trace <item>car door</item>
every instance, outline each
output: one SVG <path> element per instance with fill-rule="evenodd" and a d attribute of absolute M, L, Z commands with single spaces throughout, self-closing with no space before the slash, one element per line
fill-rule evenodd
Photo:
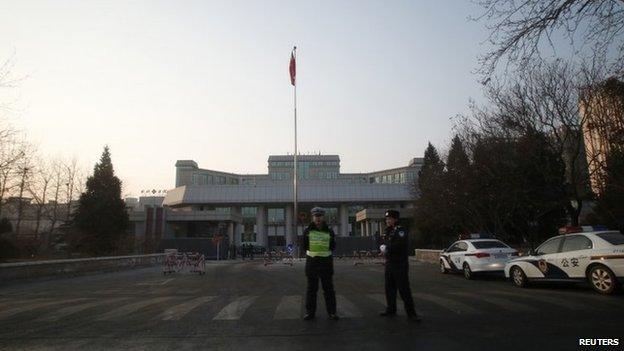
<path fill-rule="evenodd" d="M 533 262 L 542 273 L 546 279 L 563 279 L 567 278 L 567 274 L 561 270 L 556 263 L 559 258 L 559 254 L 563 241 L 563 237 L 556 237 L 548 240 L 541 245 L 536 250 L 536 256 L 537 260 Z"/>
<path fill-rule="evenodd" d="M 589 262 L 593 245 L 591 240 L 585 236 L 580 234 L 575 235 L 568 235 L 564 237 L 562 248 L 557 261 L 557 265 L 571 278 L 585 278 L 585 270 Z"/>
<path fill-rule="evenodd" d="M 459 242 L 455 242 L 447 249 L 443 255 L 447 260 L 447 262 L 451 268 L 451 269 L 456 270 L 460 269 L 456 264 L 455 262 L 456 256 L 455 254 L 460 250 L 459 246 Z"/>
<path fill-rule="evenodd" d="M 450 254 L 450 259 L 457 270 L 461 270 L 463 266 L 463 264 L 465 260 L 465 255 L 468 248 L 468 246 L 466 242 L 465 242 L 459 241 L 461 242 L 457 242 L 453 247 L 453 251 Z"/>

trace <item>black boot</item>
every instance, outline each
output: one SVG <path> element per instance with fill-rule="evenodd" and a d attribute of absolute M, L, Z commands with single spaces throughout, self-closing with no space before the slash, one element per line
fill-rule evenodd
<path fill-rule="evenodd" d="M 383 311 L 378 314 L 383 317 L 392 317 L 396 316 L 396 312 L 391 311 L 387 310 Z"/>
<path fill-rule="evenodd" d="M 416 312 L 411 312 L 413 313 L 408 313 L 407 316 L 408 320 L 409 320 L 416 323 L 420 323 L 422 321 L 421 319 Z"/>
<path fill-rule="evenodd" d="M 312 313 L 306 313 L 303 318 L 303 320 L 307 321 L 311 320 L 315 318 L 315 315 Z"/>

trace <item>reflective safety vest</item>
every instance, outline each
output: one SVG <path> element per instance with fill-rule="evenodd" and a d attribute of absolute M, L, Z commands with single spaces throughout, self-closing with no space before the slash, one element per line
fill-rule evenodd
<path fill-rule="evenodd" d="M 309 237 L 309 250 L 306 251 L 307 256 L 314 257 L 327 257 L 331 256 L 330 245 L 331 237 L 329 232 L 326 232 L 313 230 L 309 232 L 308 239 Z"/>

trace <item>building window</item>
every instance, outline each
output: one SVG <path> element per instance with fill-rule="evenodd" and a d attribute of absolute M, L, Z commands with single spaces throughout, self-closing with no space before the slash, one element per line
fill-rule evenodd
<path fill-rule="evenodd" d="M 285 213 L 284 208 L 269 208 L 268 211 L 268 215 L 267 217 L 269 222 L 280 222 L 284 221 L 285 217 Z"/>
<path fill-rule="evenodd" d="M 257 212 L 257 207 L 242 207 L 241 211 L 243 217 L 255 217 Z"/>
<path fill-rule="evenodd" d="M 229 207 L 216 207 L 215 210 L 216 213 L 226 214 L 230 214 L 231 212 L 231 208 Z"/>

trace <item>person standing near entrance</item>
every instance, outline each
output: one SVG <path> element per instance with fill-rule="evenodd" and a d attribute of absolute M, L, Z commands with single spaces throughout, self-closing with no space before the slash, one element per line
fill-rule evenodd
<path fill-rule="evenodd" d="M 320 279 L 323 290 L 327 312 L 329 318 L 333 320 L 338 320 L 339 318 L 336 313 L 336 300 L 333 282 L 333 261 L 332 252 L 335 248 L 335 234 L 327 225 L 324 218 L 325 210 L 319 207 L 314 207 L 311 211 L 313 220 L 304 231 L 303 248 L 306 252 L 306 259 L 305 272 L 307 279 L 306 306 L 306 313 L 303 320 L 310 320 L 315 317 L 317 293 Z"/>
<path fill-rule="evenodd" d="M 409 319 L 417 322 L 421 321 L 416 313 L 409 283 L 408 234 L 407 229 L 398 225 L 399 216 L 399 212 L 394 210 L 388 210 L 385 214 L 386 224 L 387 226 L 384 232 L 383 244 L 379 247 L 385 255 L 385 290 L 387 306 L 385 310 L 379 314 L 384 317 L 391 317 L 396 315 L 397 309 L 396 303 L 397 289 L 403 301 L 406 314 Z"/>

